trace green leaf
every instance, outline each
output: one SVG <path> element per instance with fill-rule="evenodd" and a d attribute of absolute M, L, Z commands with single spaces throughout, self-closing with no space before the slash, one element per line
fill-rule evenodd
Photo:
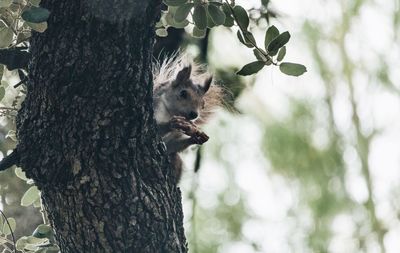
<path fill-rule="evenodd" d="M 47 22 L 37 23 L 25 22 L 26 24 L 34 30 L 38 32 L 43 33 L 47 28 L 48 27 Z"/>
<path fill-rule="evenodd" d="M 1 86 L 3 86 L 5 88 L 9 86 L 9 83 L 7 81 L 3 80 L 1 82 Z M 2 68 L 2 65 L 1 66 Z"/>
<path fill-rule="evenodd" d="M 204 38 L 206 34 L 206 30 L 205 29 L 203 30 L 199 29 L 196 27 L 194 27 L 193 30 L 192 36 L 196 38 Z"/>
<path fill-rule="evenodd" d="M 36 237 L 37 238 L 48 238 L 52 236 L 53 236 L 53 230 L 51 226 L 45 224 L 41 224 L 36 228 L 32 234 L 32 236 Z"/>
<path fill-rule="evenodd" d="M 28 243 L 34 245 L 39 246 L 43 244 L 44 243 L 48 242 L 47 238 L 37 238 L 33 236 L 28 236 Z"/>
<path fill-rule="evenodd" d="M 258 72 L 265 66 L 264 62 L 260 61 L 257 61 L 247 64 L 239 71 L 236 73 L 239 75 L 245 76 L 254 74 Z"/>
<path fill-rule="evenodd" d="M 171 15 L 172 18 L 175 14 L 176 12 L 176 11 L 179 7 L 180 6 L 168 6 L 167 13 Z"/>
<path fill-rule="evenodd" d="M 41 203 L 40 198 L 38 199 L 32 204 L 34 208 L 40 208 L 41 207 Z"/>
<path fill-rule="evenodd" d="M 187 3 L 178 7 L 175 13 L 174 20 L 179 23 L 184 21 L 186 19 L 194 5 L 193 3 Z"/>
<path fill-rule="evenodd" d="M 289 40 L 290 39 L 290 35 L 289 32 L 285 32 L 279 35 L 274 39 L 271 42 L 268 46 L 268 52 L 276 52 L 275 55 L 279 49 L 283 47 Z"/>
<path fill-rule="evenodd" d="M 3 234 L 6 235 L 6 236 L 11 234 L 11 231 L 14 232 L 16 227 L 16 222 L 14 218 L 9 218 L 7 219 L 8 223 L 5 221 L 3 225 Z M 11 225 L 11 229 L 10 231 L 10 227 Z"/>
<path fill-rule="evenodd" d="M 279 51 L 277 58 L 278 61 L 282 61 L 284 58 L 286 54 L 286 46 L 283 46 Z"/>
<path fill-rule="evenodd" d="M 2 100 L 5 96 L 5 88 L 4 87 L 0 87 L 0 101 L 2 101 Z"/>
<path fill-rule="evenodd" d="M 5 135 L 6 140 L 8 138 L 15 142 L 17 142 L 16 131 L 14 130 L 9 130 L 6 136 Z"/>
<path fill-rule="evenodd" d="M 162 24 L 161 18 L 155 25 L 156 28 L 160 28 L 164 27 L 163 22 Z"/>
<path fill-rule="evenodd" d="M 4 7 L 5 8 L 9 7 L 11 5 L 13 1 L 14 0 L 0 0 L 0 8 Z"/>
<path fill-rule="evenodd" d="M 249 25 L 249 18 L 247 13 L 245 9 L 242 7 L 238 5 L 234 7 L 233 11 L 236 18 L 239 26 L 244 30 L 248 30 L 247 29 Z"/>
<path fill-rule="evenodd" d="M 194 8 L 193 16 L 193 20 L 195 24 L 198 29 L 203 30 L 207 28 L 207 16 L 205 7 L 202 5 L 196 5 Z"/>
<path fill-rule="evenodd" d="M 160 21 L 159 21 L 162 25 L 163 27 L 167 27 L 169 25 L 168 22 L 168 16 L 171 16 L 169 12 L 167 11 L 163 11 L 161 15 Z"/>
<path fill-rule="evenodd" d="M 226 16 L 224 12 L 218 7 L 210 4 L 209 6 L 208 4 L 208 13 L 213 22 L 218 26 L 224 24 Z"/>
<path fill-rule="evenodd" d="M 245 31 L 243 35 L 244 35 L 244 40 L 248 43 L 252 45 L 257 45 L 256 41 L 252 33 L 247 31 Z"/>
<path fill-rule="evenodd" d="M 272 40 L 274 40 L 279 34 L 279 30 L 274 26 L 272 26 L 268 28 L 265 35 L 265 49 L 267 50 L 269 45 Z"/>
<path fill-rule="evenodd" d="M 41 1 L 42 0 L 30 0 L 30 3 L 34 6 L 39 6 L 39 5 Z"/>
<path fill-rule="evenodd" d="M 17 240 L 16 245 L 16 249 L 20 251 L 22 251 L 27 243 L 27 238 L 29 237 L 24 236 L 22 237 L 21 238 Z"/>
<path fill-rule="evenodd" d="M 15 169 L 15 173 L 17 176 L 19 178 L 25 181 L 29 180 L 28 179 L 25 174 L 20 167 L 16 167 Z"/>
<path fill-rule="evenodd" d="M 21 205 L 24 206 L 28 206 L 34 203 L 40 196 L 39 197 L 39 192 L 40 192 L 36 186 L 32 186 L 26 191 L 21 200 Z"/>
<path fill-rule="evenodd" d="M 4 22 L 0 20 L 0 48 L 4 48 L 9 46 L 12 42 L 13 38 L 13 32 Z"/>
<path fill-rule="evenodd" d="M 33 252 L 32 251 L 36 253 L 37 252 L 41 249 L 36 244 L 36 243 L 33 244 L 29 243 L 25 245 L 24 250 L 29 252 Z M 46 240 L 44 239 L 37 239 L 40 240 Z M 38 253 L 42 253 L 44 252 L 40 252 Z"/>
<path fill-rule="evenodd" d="M 224 3 L 222 3 L 222 0 L 217 1 L 219 0 L 215 1 L 209 1 L 210 6 L 211 5 L 214 5 L 218 7 L 222 6 Z"/>
<path fill-rule="evenodd" d="M 60 251 L 60 250 L 57 245 L 53 245 L 49 246 L 45 245 L 47 246 L 41 246 L 37 251 L 36 249 L 35 253 L 59 253 Z"/>
<path fill-rule="evenodd" d="M 186 27 L 189 23 L 189 22 L 188 20 L 184 20 L 184 21 L 179 23 L 175 22 L 171 24 L 172 27 L 177 28 L 182 28 Z"/>
<path fill-rule="evenodd" d="M 164 0 L 164 3 L 169 6 L 179 6 L 184 4 L 187 3 L 187 0 Z"/>
<path fill-rule="evenodd" d="M 16 242 L 16 246 L 17 250 L 24 252 L 48 252 L 47 250 L 43 251 L 43 249 L 47 249 L 47 247 L 54 247 L 49 245 L 49 239 L 47 238 L 37 238 L 33 236 L 23 236 Z"/>
<path fill-rule="evenodd" d="M 237 32 L 237 36 L 240 42 L 246 46 L 250 48 L 251 48 L 255 47 L 251 44 L 245 41 L 239 29 Z"/>
<path fill-rule="evenodd" d="M 234 24 L 234 19 L 230 16 L 226 16 L 225 21 L 223 25 L 227 27 L 232 27 Z"/>
<path fill-rule="evenodd" d="M 232 27 L 234 24 L 234 20 L 232 16 L 232 13 L 228 4 L 224 3 L 222 6 L 222 10 L 224 11 L 225 15 L 226 16 L 225 21 L 223 25 L 227 27 Z"/>
<path fill-rule="evenodd" d="M 217 26 L 208 14 L 207 17 L 207 26 L 208 28 L 212 28 Z"/>
<path fill-rule="evenodd" d="M 168 7 L 168 12 L 164 13 L 161 19 L 161 20 L 165 27 L 171 26 L 177 28 L 182 28 L 186 27 L 189 23 L 186 19 L 181 22 L 176 22 L 174 17 L 176 13 L 176 12 L 179 7 L 170 7 L 172 6 Z"/>
<path fill-rule="evenodd" d="M 21 16 L 25 21 L 33 23 L 41 23 L 47 21 L 48 17 L 49 19 L 50 11 L 44 8 L 40 7 L 36 7 L 32 6 L 32 7 L 24 11 L 21 15 Z"/>
<path fill-rule="evenodd" d="M 17 41 L 16 43 L 17 45 L 24 41 L 25 41 L 31 36 L 31 32 L 19 32 L 17 36 Z M 38 25 L 37 23 L 36 25 Z M 46 23 L 47 25 L 47 22 Z"/>
<path fill-rule="evenodd" d="M 59 247 L 58 246 L 53 244 L 53 245 L 46 248 L 46 252 L 44 253 L 59 253 L 60 251 Z"/>
<path fill-rule="evenodd" d="M 156 30 L 156 35 L 160 37 L 167 37 L 168 35 L 168 33 L 166 29 L 162 28 Z"/>
<path fill-rule="evenodd" d="M 281 72 L 288 75 L 295 76 L 299 76 L 307 72 L 307 70 L 305 66 L 300 64 L 285 62 L 284 62 L 279 65 L 279 67 Z"/>
<path fill-rule="evenodd" d="M 222 9 L 226 15 L 227 16 L 231 15 L 232 13 L 231 9 L 231 5 L 227 4 L 228 3 L 224 3 L 223 2 Z"/>

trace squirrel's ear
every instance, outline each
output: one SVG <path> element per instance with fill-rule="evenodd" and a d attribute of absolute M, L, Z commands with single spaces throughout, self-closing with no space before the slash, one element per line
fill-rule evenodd
<path fill-rule="evenodd" d="M 206 78 L 204 83 L 202 87 L 202 88 L 205 94 L 209 89 L 213 79 L 213 76 L 211 76 Z"/>
<path fill-rule="evenodd" d="M 183 69 L 178 72 L 176 79 L 176 84 L 178 85 L 190 79 L 190 78 L 192 67 L 191 65 L 184 67 Z"/>

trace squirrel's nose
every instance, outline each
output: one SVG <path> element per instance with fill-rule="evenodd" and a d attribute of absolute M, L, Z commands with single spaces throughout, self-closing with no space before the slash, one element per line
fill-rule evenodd
<path fill-rule="evenodd" d="M 190 112 L 188 116 L 189 116 L 189 120 L 193 120 L 197 118 L 198 117 L 198 113 L 193 111 L 191 112 Z"/>

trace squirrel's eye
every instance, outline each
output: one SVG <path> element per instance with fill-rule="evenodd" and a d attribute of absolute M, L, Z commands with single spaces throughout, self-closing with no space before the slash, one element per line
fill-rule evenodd
<path fill-rule="evenodd" d="M 186 99 L 188 96 L 188 92 L 185 90 L 181 90 L 179 95 L 180 95 L 181 98 Z"/>

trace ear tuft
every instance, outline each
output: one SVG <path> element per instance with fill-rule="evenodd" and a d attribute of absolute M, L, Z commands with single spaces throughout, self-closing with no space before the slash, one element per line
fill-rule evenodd
<path fill-rule="evenodd" d="M 190 78 L 192 67 L 191 65 L 184 67 L 183 69 L 178 72 L 176 79 L 176 84 L 179 84 L 186 81 L 190 79 Z"/>
<path fill-rule="evenodd" d="M 206 78 L 204 83 L 202 87 L 202 88 L 205 94 L 209 89 L 213 79 L 213 76 L 211 76 Z"/>

